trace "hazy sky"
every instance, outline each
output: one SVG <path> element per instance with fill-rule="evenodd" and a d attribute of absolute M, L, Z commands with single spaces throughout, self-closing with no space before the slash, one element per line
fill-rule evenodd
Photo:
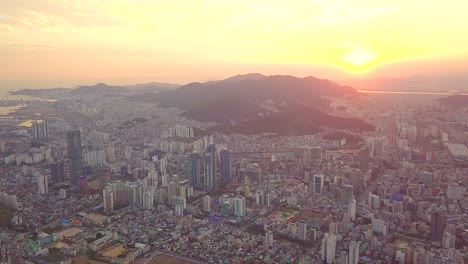
<path fill-rule="evenodd" d="M 0 0 L 0 82 L 15 85 L 45 84 L 48 79 L 58 83 L 110 81 L 128 83 L 139 81 L 162 81 L 183 82 L 221 78 L 239 73 L 256 72 L 271 74 L 315 75 L 319 77 L 335 78 L 373 76 L 395 76 L 423 73 L 467 70 L 468 46 L 467 20 L 468 0 L 390 0 L 386 1 L 370 0 L 94 0 Z"/>

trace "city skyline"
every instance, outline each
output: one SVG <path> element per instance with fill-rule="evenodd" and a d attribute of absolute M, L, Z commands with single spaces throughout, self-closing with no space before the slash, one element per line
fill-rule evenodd
<path fill-rule="evenodd" d="M 13 0 L 0 3 L 0 148 L 0 264 L 136 263 L 155 264 L 165 263 L 194 264 L 210 263 L 369 264 L 397 263 L 402 264 L 468 264 L 468 66 L 467 1 L 296 0 L 194 0 L 174 1 L 152 0 Z"/>

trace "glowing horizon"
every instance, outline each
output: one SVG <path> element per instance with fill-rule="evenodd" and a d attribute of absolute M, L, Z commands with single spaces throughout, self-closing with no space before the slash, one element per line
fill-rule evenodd
<path fill-rule="evenodd" d="M 69 80 L 126 79 L 199 80 L 224 77 L 238 73 L 257 72 L 268 74 L 316 75 L 330 78 L 407 75 L 414 73 L 465 70 L 468 57 L 468 35 L 463 33 L 468 26 L 465 12 L 468 8 L 468 1 L 454 0 L 450 2 L 417 0 L 409 2 L 404 0 L 384 1 L 358 0 L 275 0 L 189 0 L 185 1 L 115 0 L 86 1 L 74 0 L 55 1 L 47 0 L 24 0 L 0 4 L 0 58 L 4 66 L 0 71 L 0 80 Z M 410 69 L 400 66 L 418 61 L 419 68 Z"/>

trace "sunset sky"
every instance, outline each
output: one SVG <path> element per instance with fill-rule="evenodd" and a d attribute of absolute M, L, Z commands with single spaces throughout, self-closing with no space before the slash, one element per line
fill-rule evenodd
<path fill-rule="evenodd" d="M 357 78 L 381 76 L 402 76 L 417 73 L 452 72 L 468 70 L 468 20 L 467 16 L 468 0 L 391 0 L 387 1 L 369 0 L 94 0 L 0 0 L 0 83 L 16 86 L 72 85 L 73 82 L 90 83 L 101 81 L 127 83 L 146 81 L 184 82 L 222 78 L 240 73 L 259 72 L 266 74 L 290 74 L 300 76 L 312 75 L 329 78 Z"/>

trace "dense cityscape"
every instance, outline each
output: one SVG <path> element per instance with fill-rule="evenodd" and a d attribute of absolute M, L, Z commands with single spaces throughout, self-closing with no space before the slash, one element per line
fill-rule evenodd
<path fill-rule="evenodd" d="M 1 213 L 0 244 L 0 263 L 338 263 L 342 264 L 373 263 L 465 263 L 468 259 L 467 197 L 468 173 L 468 117 L 466 107 L 455 108 L 441 102 L 433 95 L 381 94 L 359 93 L 343 98 L 332 98 L 327 111 L 336 116 L 362 119 L 376 128 L 371 131 L 348 129 L 328 129 L 309 135 L 284 135 L 266 132 L 257 134 L 224 133 L 211 130 L 214 122 L 201 122 L 186 116 L 179 109 L 150 102 L 134 102 L 126 96 L 64 93 L 53 91 L 40 94 L 41 99 L 17 99 L 18 109 L 0 117 L 0 203 Z"/>
<path fill-rule="evenodd" d="M 468 33 L 468 0 L 170 0 L 0 0 L 0 264 L 468 264 Z"/>

